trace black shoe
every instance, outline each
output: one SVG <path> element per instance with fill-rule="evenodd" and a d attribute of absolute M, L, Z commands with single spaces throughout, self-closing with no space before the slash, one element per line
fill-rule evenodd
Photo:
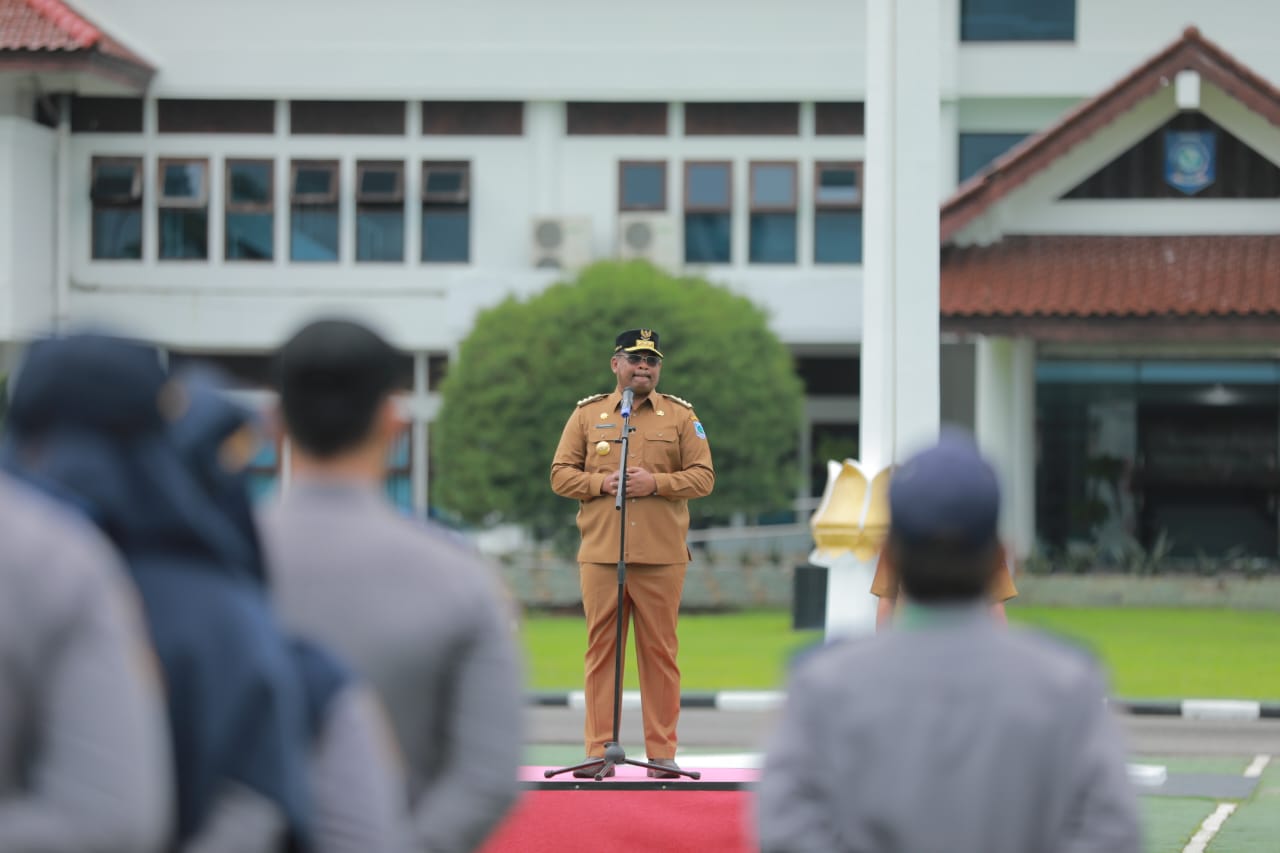
<path fill-rule="evenodd" d="M 597 761 L 597 763 L 572 771 L 572 776 L 576 778 L 585 779 L 594 778 L 603 766 L 604 762 L 604 757 L 586 756 L 581 763 L 585 763 L 589 761 Z M 615 768 L 610 766 L 604 774 L 605 778 L 615 776 Z"/>
<path fill-rule="evenodd" d="M 664 768 L 672 768 L 669 770 L 663 770 L 652 768 L 647 769 L 648 778 L 667 779 L 679 778 L 680 774 L 676 771 L 680 769 L 673 759 L 648 759 L 648 763 L 660 766 Z"/>

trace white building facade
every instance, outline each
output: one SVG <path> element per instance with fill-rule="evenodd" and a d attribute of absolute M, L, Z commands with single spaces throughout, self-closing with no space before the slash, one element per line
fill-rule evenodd
<path fill-rule="evenodd" d="M 799 0 L 788 4 L 658 0 L 637 8 L 581 0 L 327 3 L 165 0 L 0 0 L 9 32 L 0 34 L 0 334 L 8 372 L 20 342 L 36 332 L 100 321 L 156 341 L 176 356 L 215 356 L 247 375 L 262 374 L 266 356 L 294 327 L 321 312 L 367 317 L 409 354 L 403 386 L 415 421 L 400 461 L 401 498 L 421 511 L 429 504 L 427 462 L 437 377 L 479 310 L 509 295 L 530 295 L 593 259 L 637 256 L 718 282 L 764 306 L 808 383 L 808 425 L 798 440 L 806 466 L 819 473 L 830 455 L 856 455 L 862 316 L 862 186 L 878 174 L 865 155 L 866 9 L 861 1 Z M 1262 0 L 1230 0 L 1209 6 L 1189 0 L 937 0 L 942 37 L 919 45 L 939 66 L 939 204 L 973 171 L 1101 93 L 1194 23 L 1262 78 L 1280 81 L 1280 54 L 1272 46 L 1280 9 Z M 1025 555 L 1035 540 L 1035 342 L 1030 335 L 957 329 L 942 338 L 942 418 L 976 426 L 1000 456 L 1015 502 L 1006 531 Z M 1063 214 L 1025 200 L 1011 214 L 1060 228 Z M 1122 231 L 1133 218 L 1108 212 L 1103 218 Z"/>

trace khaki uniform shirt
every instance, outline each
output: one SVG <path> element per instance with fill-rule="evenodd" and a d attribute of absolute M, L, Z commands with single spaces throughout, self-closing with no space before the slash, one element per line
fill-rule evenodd
<path fill-rule="evenodd" d="M 873 595 L 882 598 L 897 598 L 899 594 L 899 579 L 895 570 L 883 559 L 883 551 L 878 560 L 876 570 L 870 590 Z M 1016 597 L 1018 593 L 1007 565 L 1006 570 L 996 574 L 991 583 L 988 594 L 990 602 L 997 603 L 1004 602 Z"/>
<path fill-rule="evenodd" d="M 626 509 L 627 532 L 623 557 L 628 564 L 661 564 L 686 563 L 690 556 L 686 542 L 689 521 L 687 500 L 708 495 L 714 486 L 714 471 L 707 437 L 690 404 L 680 399 L 654 391 L 633 406 L 628 447 L 628 467 L 642 467 L 655 475 L 657 494 L 641 497 L 628 495 Z M 616 496 L 600 494 L 604 478 L 619 469 L 622 444 L 621 392 L 616 391 L 584 399 L 567 421 L 551 466 L 551 486 L 557 494 L 580 501 L 577 523 L 583 539 L 578 555 L 579 562 L 616 563 L 619 556 L 619 529 L 622 513 L 615 508 Z"/>

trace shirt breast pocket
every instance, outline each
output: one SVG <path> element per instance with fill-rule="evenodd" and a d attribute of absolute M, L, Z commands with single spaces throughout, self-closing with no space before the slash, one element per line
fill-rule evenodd
<path fill-rule="evenodd" d="M 680 470 L 679 446 L 676 431 L 672 428 L 665 429 L 646 431 L 643 436 L 644 442 L 643 459 L 646 467 L 653 472 L 668 472 Z"/>
<path fill-rule="evenodd" d="M 619 463 L 620 444 L 613 441 L 606 435 L 594 435 L 587 444 L 584 470 L 589 473 L 616 470 Z M 601 454 L 602 442 L 605 452 Z"/>

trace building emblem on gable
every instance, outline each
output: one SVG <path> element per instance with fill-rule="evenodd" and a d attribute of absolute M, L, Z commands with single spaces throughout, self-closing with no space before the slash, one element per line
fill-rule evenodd
<path fill-rule="evenodd" d="M 1216 180 L 1216 130 L 1192 131 L 1170 131 L 1165 132 L 1165 180 L 1172 187 L 1188 195 L 1192 195 L 1211 185 Z"/>

